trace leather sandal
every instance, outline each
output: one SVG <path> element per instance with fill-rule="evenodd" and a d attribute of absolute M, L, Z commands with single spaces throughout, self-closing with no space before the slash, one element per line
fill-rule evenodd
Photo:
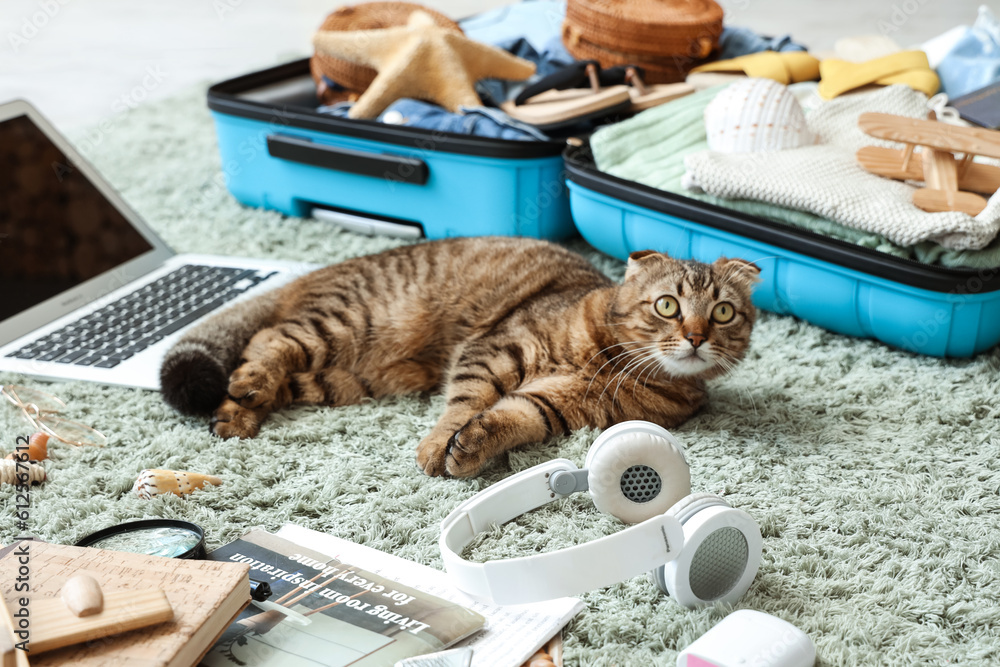
<path fill-rule="evenodd" d="M 600 64 L 595 61 L 582 61 L 558 71 L 528 86 L 513 100 L 501 104 L 501 109 L 515 119 L 535 126 L 544 131 L 567 127 L 583 121 L 627 111 L 631 104 L 630 88 L 624 84 L 602 87 Z M 585 83 L 588 87 L 579 87 Z"/>
<path fill-rule="evenodd" d="M 500 107 L 515 119 L 535 125 L 542 129 L 554 129 L 615 113 L 636 113 L 694 92 L 694 88 L 686 83 L 648 85 L 643 82 L 643 71 L 639 66 L 625 65 L 602 69 L 597 61 L 582 61 L 562 69 L 526 87 L 512 103 L 506 103 Z"/>
<path fill-rule="evenodd" d="M 624 65 L 605 69 L 600 75 L 601 82 L 614 81 L 621 81 L 630 87 L 629 91 L 631 102 L 628 112 L 636 113 L 662 104 L 694 92 L 696 88 L 685 82 L 666 84 L 645 84 L 643 80 L 644 73 L 641 67 L 630 65 Z"/>

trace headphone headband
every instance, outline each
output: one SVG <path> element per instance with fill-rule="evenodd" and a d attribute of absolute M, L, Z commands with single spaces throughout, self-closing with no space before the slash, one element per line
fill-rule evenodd
<path fill-rule="evenodd" d="M 520 604 L 576 595 L 600 587 L 611 585 L 654 569 L 676 558 L 684 542 L 684 532 L 680 522 L 672 516 L 661 514 L 611 535 L 579 545 L 547 553 L 483 563 L 472 563 L 458 555 L 474 538 L 494 524 L 503 524 L 522 514 L 566 496 L 550 489 L 549 478 L 557 471 L 573 472 L 578 468 L 568 459 L 556 459 L 518 473 L 463 502 L 444 519 L 439 544 L 446 570 L 459 589 L 477 598 L 491 600 L 498 604 Z"/>

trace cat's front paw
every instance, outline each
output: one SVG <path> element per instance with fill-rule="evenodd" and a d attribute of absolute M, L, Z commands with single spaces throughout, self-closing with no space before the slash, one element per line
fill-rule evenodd
<path fill-rule="evenodd" d="M 439 434 L 436 430 L 424 438 L 417 447 L 417 464 L 427 476 L 444 476 L 446 472 L 445 460 L 447 453 L 448 442 L 447 437 Z"/>
<path fill-rule="evenodd" d="M 223 438 L 231 438 L 236 437 L 242 439 L 254 437 L 258 434 L 262 420 L 260 415 L 255 411 L 244 407 L 239 403 L 227 397 L 216 411 L 210 423 L 211 432 Z"/>
<path fill-rule="evenodd" d="M 235 370 L 231 375 L 227 390 L 230 398 L 247 408 L 255 408 L 274 399 L 276 387 L 269 372 L 259 364 L 251 363 L 246 363 Z"/>
<path fill-rule="evenodd" d="M 488 453 L 489 445 L 492 435 L 482 418 L 474 418 L 451 437 L 448 442 L 445 466 L 448 473 L 455 477 L 470 477 L 477 474 L 490 457 Z"/>

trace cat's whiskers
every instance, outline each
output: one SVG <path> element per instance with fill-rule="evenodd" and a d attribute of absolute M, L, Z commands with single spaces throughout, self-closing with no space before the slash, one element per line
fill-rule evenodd
<path fill-rule="evenodd" d="M 615 347 L 623 346 L 634 343 L 640 343 L 644 341 L 626 341 L 624 342 L 615 343 L 604 348 L 598 351 L 590 357 L 586 363 L 581 367 L 581 370 L 585 369 L 596 357 L 605 352 Z M 613 357 L 612 359 L 617 358 Z"/>
<path fill-rule="evenodd" d="M 636 363 L 637 359 L 629 359 L 625 366 L 615 374 L 611 376 L 598 398 L 597 403 L 600 404 L 604 395 L 610 386 L 621 374 L 625 372 Z M 643 355 L 648 351 L 657 349 L 658 344 L 649 344 L 634 350 L 630 350 L 620 356 L 624 359 L 637 355 Z M 591 385 L 596 378 L 596 375 L 591 381 Z M 643 358 L 640 356 L 639 361 Z"/>
<path fill-rule="evenodd" d="M 750 404 L 752 411 L 756 417 L 758 413 L 754 396 L 752 392 L 749 387 L 744 386 L 742 389 L 742 393 L 745 393 L 746 397 Z M 736 369 L 736 361 L 729 362 L 732 369 L 730 374 L 735 373 Z M 739 394 L 739 387 L 738 392 Z"/>
<path fill-rule="evenodd" d="M 629 376 L 629 370 L 644 363 L 653 352 L 650 351 L 630 362 L 629 366 L 623 369 L 613 377 L 606 388 L 610 388 L 611 384 L 615 382 L 615 388 L 611 398 L 611 404 L 616 406 L 618 392 L 622 384 Z"/>
<path fill-rule="evenodd" d="M 647 341 L 635 340 L 637 341 L 627 341 L 615 343 L 600 350 L 593 354 L 581 368 L 582 371 L 589 366 L 594 359 L 603 353 L 616 347 L 624 347 L 630 344 L 639 344 Z M 593 379 L 607 364 L 620 358 L 621 355 L 615 355 L 604 364 L 597 370 L 592 378 L 591 383 L 592 385 Z M 623 326 L 627 323 L 611 323 L 602 325 L 600 324 L 597 326 Z M 590 387 L 588 384 L 588 392 Z"/>
<path fill-rule="evenodd" d="M 584 397 L 586 399 L 594 381 L 604 368 L 610 363 L 614 362 L 612 370 L 623 360 L 626 360 L 632 354 L 644 348 L 640 348 L 637 350 L 627 350 L 617 354 L 607 361 L 599 368 L 595 372 L 591 379 Z M 627 341 L 608 346 L 593 356 L 595 357 L 602 352 L 618 346 L 623 347 L 630 344 L 640 344 L 646 341 Z M 589 361 L 583 368 L 589 365 Z"/>
<path fill-rule="evenodd" d="M 639 378 L 646 368 L 646 364 L 657 362 L 657 351 L 654 350 L 646 354 L 633 368 L 638 368 L 638 372 L 634 374 L 633 397 L 635 397 L 635 392 L 637 384 Z M 617 398 L 618 392 L 631 373 L 622 376 L 617 385 L 612 400 L 613 404 L 617 402 Z"/>
<path fill-rule="evenodd" d="M 645 363 L 650 356 L 655 357 L 656 353 L 658 349 L 658 345 L 651 345 L 645 347 L 641 350 L 643 354 L 637 358 L 632 360 L 616 374 L 611 379 L 599 398 L 598 401 L 599 404 L 605 392 L 616 379 L 618 380 L 615 390 L 612 397 L 612 405 L 617 404 L 617 393 L 622 384 L 630 374 L 633 369 Z"/>
<path fill-rule="evenodd" d="M 633 400 L 637 399 L 636 394 L 638 381 L 643 378 L 643 374 L 645 374 L 645 379 L 643 379 L 643 385 L 645 389 L 648 385 L 648 381 L 656 370 L 658 368 L 662 368 L 662 360 L 660 359 L 660 355 L 653 354 L 651 359 L 647 366 L 640 370 L 636 375 L 633 387 Z"/>
<path fill-rule="evenodd" d="M 732 357 L 731 353 L 725 351 L 723 355 L 720 355 L 719 361 L 719 365 L 724 369 L 723 378 L 732 378 L 737 369 L 738 360 Z M 736 386 L 737 395 L 741 396 L 745 394 L 750 404 L 752 410 L 756 416 L 758 412 L 752 392 L 748 388 Z"/>

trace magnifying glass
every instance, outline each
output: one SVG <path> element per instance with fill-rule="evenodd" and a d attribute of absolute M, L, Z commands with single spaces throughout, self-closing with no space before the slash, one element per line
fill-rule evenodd
<path fill-rule="evenodd" d="M 183 559 L 203 559 L 206 555 L 204 530 L 196 524 L 184 521 L 169 519 L 153 519 L 128 522 L 97 531 L 86 536 L 75 544 L 80 547 L 92 547 L 116 551 Z"/>

